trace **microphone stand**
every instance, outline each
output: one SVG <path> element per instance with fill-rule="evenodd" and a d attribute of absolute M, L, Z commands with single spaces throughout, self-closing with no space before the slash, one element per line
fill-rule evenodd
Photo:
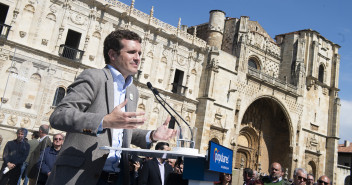
<path fill-rule="evenodd" d="M 191 135 L 191 137 L 190 148 L 194 148 L 193 133 L 193 131 L 190 126 L 173 108 L 162 98 L 157 90 L 158 89 L 153 88 L 150 82 L 148 82 L 147 85 L 150 90 L 151 88 L 151 90 L 156 98 L 159 102 L 169 114 L 173 117 L 173 116 L 169 111 L 157 97 L 158 96 L 172 111 L 187 125 L 190 131 Z M 176 122 L 178 125 L 180 129 L 180 139 L 182 139 L 182 135 L 181 132 L 182 130 L 179 123 L 178 123 L 176 119 Z M 183 147 L 183 142 L 182 145 Z"/>
<path fill-rule="evenodd" d="M 163 101 L 164 102 L 167 104 L 164 99 L 160 97 L 159 93 L 156 91 L 155 93 L 152 89 L 152 91 L 154 95 L 157 100 L 168 113 L 171 117 L 171 119 L 169 123 L 169 128 L 172 128 L 173 130 L 174 126 L 175 122 L 176 122 L 180 130 L 180 134 L 179 138 L 182 139 L 183 139 L 182 133 L 182 129 L 179 123 L 175 118 L 165 106 L 160 100 L 157 96 L 158 93 L 159 96 Z"/>

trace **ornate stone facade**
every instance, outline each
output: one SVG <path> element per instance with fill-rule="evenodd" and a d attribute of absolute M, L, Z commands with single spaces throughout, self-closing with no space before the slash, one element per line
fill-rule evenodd
<path fill-rule="evenodd" d="M 48 119 L 57 102 L 64 94 L 66 89 L 79 73 L 88 68 L 101 68 L 105 65 L 102 52 L 104 38 L 114 29 L 128 29 L 136 32 L 143 38 L 142 47 L 143 52 L 139 73 L 135 76 L 134 81 L 140 92 L 138 111 L 145 111 L 149 122 L 141 128 L 154 129 L 163 122 L 167 114 L 157 102 L 145 84 L 151 82 L 180 115 L 186 119 L 192 127 L 197 127 L 196 146 L 204 155 L 209 139 L 234 150 L 234 165 L 235 171 L 242 164 L 262 172 L 267 172 L 270 162 L 279 161 L 287 171 L 288 177 L 292 177 L 293 169 L 297 167 L 304 167 L 317 176 L 325 174 L 335 178 L 337 170 L 337 149 L 339 122 L 339 109 L 338 86 L 340 58 L 338 52 L 340 46 L 331 42 L 314 30 L 301 30 L 276 36 L 274 41 L 259 23 L 245 16 L 238 18 L 225 18 L 225 13 L 218 10 L 210 12 L 210 22 L 185 29 L 179 21 L 178 27 L 174 27 L 153 17 L 153 8 L 149 15 L 123 3 L 113 0 L 79 1 L 75 0 L 41 1 L 14 1 L 0 0 L 2 7 L 9 9 L 4 22 L 12 27 L 7 38 L 1 40 L 0 53 L 0 92 L 2 96 L 0 109 L 1 133 L 6 132 L 4 141 L 14 138 L 15 128 L 24 127 L 31 131 L 36 130 L 41 124 L 48 123 Z M 73 51 L 74 55 L 68 55 L 68 51 Z M 52 129 L 51 133 L 59 132 Z"/>

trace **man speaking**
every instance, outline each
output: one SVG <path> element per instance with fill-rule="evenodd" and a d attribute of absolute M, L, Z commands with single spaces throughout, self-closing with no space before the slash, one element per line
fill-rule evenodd
<path fill-rule="evenodd" d="M 129 184 L 128 156 L 120 151 L 111 150 L 110 152 L 105 150 L 100 150 L 99 147 L 104 146 L 121 147 L 125 148 L 129 147 L 131 143 L 142 148 L 150 148 L 150 143 L 159 140 L 168 140 L 176 135 L 176 131 L 168 128 L 169 117 L 158 129 L 152 131 L 136 129 L 145 123 L 144 112 L 135 112 L 139 96 L 137 88 L 132 83 L 133 79 L 132 75 L 136 74 L 141 60 L 141 39 L 138 34 L 125 30 L 112 31 L 105 39 L 104 44 L 104 56 L 107 66 L 102 69 L 89 69 L 82 72 L 73 83 L 68 88 L 67 94 L 52 114 L 50 118 L 50 123 L 53 128 L 67 132 L 66 140 L 57 158 L 56 163 L 48 180 L 47 184 L 54 185 L 80 185 Z"/>

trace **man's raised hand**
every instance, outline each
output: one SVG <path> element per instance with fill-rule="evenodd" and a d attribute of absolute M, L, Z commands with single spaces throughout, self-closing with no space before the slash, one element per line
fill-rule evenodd
<path fill-rule="evenodd" d="M 126 129 L 134 129 L 144 124 L 145 120 L 146 120 L 144 117 L 138 118 L 138 116 L 142 116 L 146 113 L 142 112 L 123 112 L 121 109 L 126 106 L 128 100 L 126 98 L 126 100 L 114 108 L 112 112 L 104 117 L 103 120 L 103 128 L 107 128 Z"/>

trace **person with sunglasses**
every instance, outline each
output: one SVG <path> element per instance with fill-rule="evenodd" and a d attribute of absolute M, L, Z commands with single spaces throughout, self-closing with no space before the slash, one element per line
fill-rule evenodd
<path fill-rule="evenodd" d="M 296 185 L 305 185 L 307 181 L 307 171 L 305 169 L 301 168 L 296 168 L 294 171 L 294 180 L 293 184 Z"/>
<path fill-rule="evenodd" d="M 329 185 L 330 183 L 330 179 L 325 175 L 324 175 L 320 177 L 319 178 L 317 182 L 317 185 Z"/>
<path fill-rule="evenodd" d="M 39 175 L 37 185 L 45 185 L 47 180 L 50 175 L 55 162 L 56 162 L 56 158 L 61 149 L 62 146 L 64 141 L 64 137 L 63 134 L 59 133 L 60 134 L 55 134 L 53 137 L 53 142 L 51 147 L 48 147 L 42 152 L 41 153 L 39 160 L 36 165 L 40 172 Z"/>
<path fill-rule="evenodd" d="M 314 183 L 314 178 L 313 174 L 308 174 L 307 177 L 307 183 L 305 184 L 309 185 L 313 185 Z"/>

